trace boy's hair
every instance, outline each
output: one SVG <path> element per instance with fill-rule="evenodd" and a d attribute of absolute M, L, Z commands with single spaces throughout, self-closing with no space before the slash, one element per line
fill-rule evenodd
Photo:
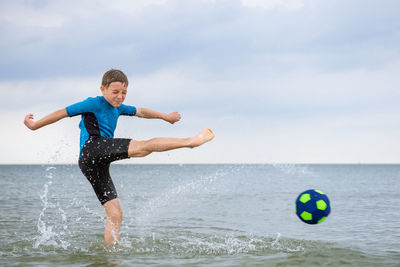
<path fill-rule="evenodd" d="M 128 84 L 128 79 L 126 75 L 120 70 L 115 69 L 111 69 L 104 74 L 102 80 L 102 85 L 106 87 L 107 88 L 113 82 L 119 82 L 123 83 L 127 88 Z"/>

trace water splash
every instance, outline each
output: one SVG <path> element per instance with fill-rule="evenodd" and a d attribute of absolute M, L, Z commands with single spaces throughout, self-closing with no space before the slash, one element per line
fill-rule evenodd
<path fill-rule="evenodd" d="M 277 169 L 281 171 L 286 174 L 292 175 L 309 176 L 315 177 L 315 174 L 310 170 L 308 166 L 306 166 L 295 164 L 275 163 L 273 163 L 272 166 Z"/>
<path fill-rule="evenodd" d="M 157 217 L 160 212 L 164 210 L 165 207 L 179 199 L 180 202 L 192 197 L 194 193 L 204 193 L 208 191 L 208 186 L 212 184 L 220 178 L 228 174 L 228 172 L 223 170 L 218 170 L 214 175 L 206 176 L 191 181 L 184 184 L 181 184 L 166 190 L 155 197 L 150 199 L 145 203 L 141 205 L 141 207 L 138 211 L 135 219 L 136 221 L 136 225 L 146 225 L 152 218 Z"/>
<path fill-rule="evenodd" d="M 63 235 L 69 234 L 67 220 L 67 216 L 65 212 L 61 207 L 58 201 L 55 205 L 49 198 L 49 192 L 50 188 L 53 183 L 54 176 L 53 171 L 57 167 L 48 167 L 46 170 L 46 176 L 47 180 L 43 187 L 43 192 L 39 195 L 42 203 L 43 207 L 39 215 L 37 223 L 37 231 L 39 235 L 35 237 L 35 241 L 33 247 L 38 248 L 42 245 L 58 247 L 62 247 L 63 249 L 67 249 L 70 245 L 70 243 L 62 239 Z M 55 220 L 51 217 L 55 215 L 61 219 L 61 223 L 59 225 L 55 224 Z"/>

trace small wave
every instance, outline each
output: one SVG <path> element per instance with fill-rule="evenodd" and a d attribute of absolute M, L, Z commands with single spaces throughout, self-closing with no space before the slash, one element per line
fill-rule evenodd
<path fill-rule="evenodd" d="M 245 263 L 259 263 L 263 266 L 317 266 L 317 263 L 334 266 L 342 264 L 348 264 L 354 266 L 374 266 L 380 262 L 387 262 L 389 267 L 393 261 L 388 258 L 374 257 L 355 250 L 339 247 L 334 244 L 319 241 L 301 240 L 284 237 L 279 233 L 271 236 L 265 235 L 255 235 L 251 233 L 198 233 L 182 228 L 171 229 L 161 228 L 158 232 L 154 232 L 146 236 L 138 235 L 131 233 L 122 233 L 120 243 L 112 246 L 105 246 L 102 241 L 101 235 L 88 235 L 82 238 L 75 235 L 69 236 L 56 235 L 36 248 L 32 246 L 32 242 L 26 239 L 15 242 L 11 242 L 4 246 L 0 254 L 4 259 L 9 258 L 24 257 L 25 260 L 42 261 L 50 256 L 60 264 L 64 263 L 70 264 L 72 259 L 79 258 L 81 262 L 90 263 L 94 258 L 101 259 L 97 263 L 113 261 L 115 259 L 120 263 L 145 264 L 166 264 L 173 258 L 175 265 L 191 266 L 190 262 L 196 262 L 196 267 L 201 263 L 212 263 L 217 266 L 215 259 L 219 258 L 225 263 L 229 262 L 236 266 L 241 266 Z M 65 247 L 67 241 L 69 245 Z"/>

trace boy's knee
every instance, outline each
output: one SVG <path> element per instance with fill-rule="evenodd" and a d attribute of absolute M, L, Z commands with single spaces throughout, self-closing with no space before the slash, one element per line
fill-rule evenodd
<path fill-rule="evenodd" d="M 112 220 L 110 221 L 117 222 L 121 222 L 122 220 L 123 213 L 121 208 L 117 209 L 113 209 L 108 213 L 108 217 Z"/>
<path fill-rule="evenodd" d="M 119 201 L 118 199 L 114 199 L 114 200 L 109 201 L 104 204 L 104 208 L 106 209 L 107 217 L 112 220 L 110 221 L 115 221 L 119 222 L 122 221 L 122 216 L 123 214 L 122 209 L 119 203 Z"/>
<path fill-rule="evenodd" d="M 146 141 L 141 141 L 131 140 L 128 150 L 128 156 L 131 157 L 144 157 L 152 153 L 151 152 L 146 149 Z"/>

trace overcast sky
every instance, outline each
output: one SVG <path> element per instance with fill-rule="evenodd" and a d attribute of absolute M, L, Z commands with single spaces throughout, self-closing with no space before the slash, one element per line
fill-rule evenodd
<path fill-rule="evenodd" d="M 13 1 L 1 0 L 0 5 L 0 118 L 2 122 L 0 163 L 76 163 L 79 149 L 79 117 L 67 118 L 56 124 L 31 132 L 22 124 L 25 114 L 32 113 L 38 118 L 90 96 L 100 95 L 99 87 L 103 73 L 111 68 L 123 69 L 130 81 L 126 104 L 154 109 L 163 112 L 180 111 L 183 119 L 174 126 L 162 121 L 125 117 L 120 118 L 115 136 L 134 138 L 140 140 L 161 136 L 187 137 L 196 134 L 205 127 L 210 127 L 216 134 L 215 140 L 197 149 L 186 149 L 151 155 L 147 158 L 125 160 L 124 163 L 400 163 L 400 2 L 396 0 L 337 0 L 331 1 L 309 0 L 193 0 L 41 1 Z"/>

